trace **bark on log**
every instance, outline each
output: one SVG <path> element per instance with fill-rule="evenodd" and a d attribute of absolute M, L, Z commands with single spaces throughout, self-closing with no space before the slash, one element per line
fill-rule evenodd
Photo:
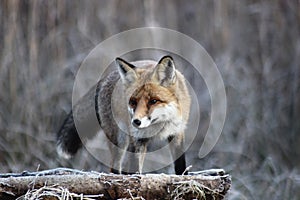
<path fill-rule="evenodd" d="M 34 199 L 38 197 L 41 199 L 66 199 L 65 196 L 76 197 L 84 197 L 88 199 L 223 199 L 230 187 L 231 181 L 231 177 L 222 170 L 209 170 L 198 172 L 191 172 L 187 175 L 177 176 L 179 175 L 153 174 L 149 174 L 141 175 L 137 174 L 131 175 L 121 175 L 92 172 L 84 172 L 67 169 L 56 169 L 35 173 L 25 172 L 21 174 L 0 174 L 0 199 L 16 199 L 18 196 L 21 199 Z"/>

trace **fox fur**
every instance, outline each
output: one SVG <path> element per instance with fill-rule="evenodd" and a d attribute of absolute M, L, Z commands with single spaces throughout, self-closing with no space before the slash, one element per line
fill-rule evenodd
<path fill-rule="evenodd" d="M 128 62 L 120 58 L 116 58 L 115 62 L 118 69 L 112 72 L 102 79 L 78 102 L 65 120 L 58 133 L 57 138 L 57 147 L 59 154 L 67 158 L 72 157 L 78 150 L 83 145 L 74 123 L 75 117 L 79 124 L 85 124 L 89 131 L 86 135 L 87 139 L 91 138 L 98 131 L 97 127 L 92 127 L 88 125 L 94 112 L 101 127 L 110 141 L 108 144 L 111 155 L 111 171 L 115 173 L 123 173 L 123 162 L 125 153 L 129 150 L 136 153 L 136 159 L 130 172 L 137 172 L 142 173 L 143 164 L 147 150 L 147 145 L 152 139 L 165 140 L 169 142 L 171 154 L 174 161 L 175 173 L 179 175 L 185 173 L 186 165 L 184 150 L 184 131 L 186 127 L 189 116 L 190 108 L 190 97 L 184 76 L 175 68 L 174 59 L 170 56 L 164 56 L 158 62 L 145 60 L 132 62 Z"/>

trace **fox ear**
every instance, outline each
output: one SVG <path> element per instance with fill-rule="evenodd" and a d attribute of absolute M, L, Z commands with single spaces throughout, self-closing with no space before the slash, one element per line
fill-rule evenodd
<path fill-rule="evenodd" d="M 135 66 L 120 58 L 116 58 L 115 60 L 118 67 L 118 69 L 121 79 L 124 83 L 129 84 L 133 82 L 137 79 L 137 76 L 135 70 Z"/>
<path fill-rule="evenodd" d="M 161 85 L 166 86 L 168 86 L 174 83 L 176 79 L 176 72 L 174 62 L 172 57 L 170 56 L 166 56 L 162 57 L 155 68 L 155 70 L 153 76 L 154 81 L 158 81 Z"/>

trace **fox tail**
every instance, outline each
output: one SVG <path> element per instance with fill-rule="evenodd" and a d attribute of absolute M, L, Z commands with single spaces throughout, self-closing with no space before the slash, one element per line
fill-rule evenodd
<path fill-rule="evenodd" d="M 72 111 L 71 111 L 66 118 L 57 134 L 57 151 L 60 156 L 64 158 L 68 159 L 75 155 L 78 150 L 82 147 L 82 142 L 79 136 L 75 126 L 73 115 Z"/>
<path fill-rule="evenodd" d="M 95 101 L 97 89 L 98 85 L 95 85 L 82 97 L 80 99 L 66 118 L 63 123 L 57 134 L 57 151 L 60 156 L 68 159 L 75 155 L 80 148 L 82 147 L 84 142 L 93 138 L 99 130 L 100 126 L 99 125 L 99 118 L 96 118 L 95 113 Z M 84 134 L 79 135 L 78 131 Z M 75 120 L 77 126 L 75 126 Z M 98 123 L 96 124 L 92 122 Z"/>

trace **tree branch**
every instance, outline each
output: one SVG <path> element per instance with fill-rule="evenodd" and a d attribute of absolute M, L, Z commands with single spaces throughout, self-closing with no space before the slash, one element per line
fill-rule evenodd
<path fill-rule="evenodd" d="M 73 197 L 79 196 L 89 199 L 166 199 L 223 199 L 230 187 L 231 183 L 231 177 L 222 170 L 218 169 L 209 170 L 198 172 L 191 172 L 187 175 L 177 176 L 179 175 L 153 174 L 149 174 L 141 175 L 137 174 L 131 175 L 121 175 L 92 172 L 84 172 L 76 170 L 61 168 L 49 170 L 39 172 L 24 172 L 20 174 L 0 174 L 0 198 L 13 199 L 22 196 L 20 199 L 29 199 L 33 196 L 43 199 L 59 199 L 64 195 L 69 195 Z"/>

